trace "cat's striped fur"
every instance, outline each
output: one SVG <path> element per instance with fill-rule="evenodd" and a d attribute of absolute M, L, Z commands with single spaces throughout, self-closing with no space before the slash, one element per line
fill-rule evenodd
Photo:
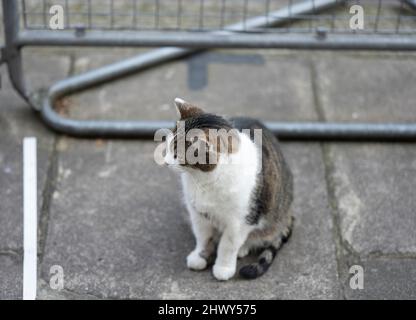
<path fill-rule="evenodd" d="M 215 153 L 216 164 L 201 164 L 179 163 L 175 147 L 176 133 L 167 138 L 167 153 L 165 158 L 170 167 L 180 172 L 186 206 L 190 215 L 191 224 L 196 240 L 196 247 L 187 257 L 187 267 L 196 270 L 206 269 L 210 255 L 214 255 L 217 245 L 217 255 L 213 269 L 214 276 L 220 280 L 228 280 L 235 274 L 237 256 L 242 257 L 251 252 L 260 252 L 257 263 L 244 266 L 239 270 L 242 277 L 252 279 L 262 275 L 267 271 L 276 255 L 277 250 L 288 238 L 291 232 L 292 222 L 290 207 L 293 196 L 293 181 L 291 172 L 283 156 L 277 139 L 260 121 L 247 118 L 226 118 L 204 112 L 199 108 L 180 99 L 174 100 L 181 119 L 185 124 L 185 132 L 194 129 L 200 129 L 206 133 L 208 129 L 237 129 L 232 147 L 225 150 L 210 147 L 213 142 L 207 134 L 203 142 L 207 144 L 207 160 L 208 152 Z M 253 134 L 255 129 L 261 130 L 261 145 L 255 140 L 240 131 L 249 128 Z"/>

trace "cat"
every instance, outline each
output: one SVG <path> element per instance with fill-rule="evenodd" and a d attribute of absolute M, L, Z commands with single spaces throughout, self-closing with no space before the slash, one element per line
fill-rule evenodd
<path fill-rule="evenodd" d="M 277 138 L 258 120 L 240 117 L 229 118 L 205 112 L 200 108 L 177 97 L 174 102 L 180 119 L 176 127 L 166 138 L 166 153 L 163 160 L 167 166 L 180 174 L 186 208 L 189 214 L 192 229 L 196 242 L 195 249 L 186 257 L 187 267 L 193 270 L 202 270 L 208 267 L 211 258 L 217 253 L 212 275 L 219 280 L 228 280 L 236 274 L 237 258 L 241 258 L 252 252 L 260 252 L 257 262 L 243 266 L 239 272 L 240 276 L 247 279 L 253 279 L 262 275 L 268 270 L 276 255 L 278 249 L 287 240 L 291 233 L 293 219 L 290 208 L 293 197 L 293 178 L 289 167 L 283 156 Z M 210 134 L 215 129 L 227 134 L 212 137 Z M 260 144 L 253 136 L 255 131 L 260 132 Z M 187 135 L 193 131 L 199 132 L 189 140 Z M 193 161 L 193 157 L 197 157 L 201 161 Z M 248 130 L 248 134 L 242 132 Z"/>

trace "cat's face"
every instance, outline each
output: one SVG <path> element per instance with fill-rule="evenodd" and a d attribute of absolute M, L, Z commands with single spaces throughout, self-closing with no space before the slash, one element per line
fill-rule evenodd
<path fill-rule="evenodd" d="M 214 171 L 221 162 L 222 158 L 238 150 L 238 144 L 239 140 L 237 130 L 232 128 L 231 124 L 223 117 L 208 113 L 196 106 L 177 98 L 175 103 L 180 119 L 177 121 L 175 129 L 166 137 L 166 150 L 165 163 L 173 170 L 182 172 L 195 170 L 208 173 Z"/>

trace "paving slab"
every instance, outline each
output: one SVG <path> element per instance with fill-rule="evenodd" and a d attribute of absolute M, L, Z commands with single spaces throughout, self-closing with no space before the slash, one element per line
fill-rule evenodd
<path fill-rule="evenodd" d="M 389 253 L 416 253 L 416 239 L 412 231 L 416 226 L 415 214 L 413 209 L 416 205 L 413 193 L 416 181 L 408 178 L 415 175 L 416 165 L 415 159 L 416 149 L 415 144 L 373 144 L 331 144 L 329 148 L 334 171 L 334 187 L 339 209 L 342 237 L 359 253 L 368 254 L 374 251 Z M 416 58 L 411 57 L 400 60 L 384 59 L 330 58 L 317 62 L 316 79 L 319 90 L 321 107 L 325 118 L 329 121 L 406 121 L 415 121 L 414 104 L 416 97 L 413 84 L 416 71 Z"/>
<path fill-rule="evenodd" d="M 69 291 L 104 298 L 115 297 L 124 298 L 333 298 L 340 296 L 336 267 L 335 251 L 332 239 L 332 227 L 325 186 L 311 183 L 325 178 L 319 145 L 297 145 L 285 146 L 294 170 L 299 191 L 294 204 L 297 220 L 293 238 L 282 251 L 269 273 L 255 282 L 247 282 L 237 279 L 224 283 L 217 282 L 209 271 L 195 273 L 186 269 L 185 257 L 192 248 L 194 240 L 189 228 L 181 217 L 184 208 L 180 198 L 177 177 L 154 163 L 153 154 L 155 143 L 147 141 L 93 141 L 62 138 L 58 145 L 59 154 L 58 161 L 59 172 L 57 189 L 52 199 L 46 254 L 42 266 L 42 277 L 47 281 L 51 264 L 61 264 L 65 273 L 65 286 Z M 117 82 L 75 95 L 70 97 L 70 116 L 83 118 L 105 116 L 115 118 L 176 119 L 171 100 L 177 96 L 182 96 L 205 106 L 208 111 L 230 114 L 245 114 L 267 119 L 297 118 L 316 119 L 309 67 L 306 62 L 249 54 L 215 52 L 161 66 Z M 94 57 L 82 55 L 76 59 L 76 72 L 81 72 L 115 60 L 114 54 Z M 294 68 L 302 77 L 290 76 L 288 72 Z M 254 84 L 261 88 L 258 92 L 246 90 Z M 200 81 L 197 87 L 189 80 Z M 130 107 L 140 102 L 141 108 Z M 222 81 L 229 83 L 227 90 Z"/>
<path fill-rule="evenodd" d="M 22 259 L 21 255 L 13 252 L 6 253 L 1 251 L 0 256 L 0 300 L 22 299 L 22 274 L 23 270 L 22 263 Z"/>
<path fill-rule="evenodd" d="M 68 291 L 83 295 L 87 294 L 100 298 L 151 298 L 174 299 L 181 298 L 220 299 L 227 298 L 231 299 L 326 298 L 336 298 L 340 296 L 336 268 L 335 250 L 332 239 L 332 226 L 327 200 L 325 185 L 313 183 L 323 179 L 323 166 L 319 145 L 286 145 L 285 149 L 296 178 L 296 191 L 294 210 L 297 218 L 293 236 L 287 245 L 282 249 L 270 271 L 264 277 L 252 282 L 236 279 L 223 284 L 215 280 L 210 271 L 194 272 L 187 270 L 185 263 L 186 254 L 191 251 L 194 241 L 190 229 L 182 218 L 183 208 L 177 177 L 166 169 L 158 167 L 153 160 L 154 142 L 83 141 L 64 138 L 60 140 L 59 171 L 57 188 L 52 200 L 48 237 L 42 268 L 42 277 L 47 283 L 51 265 L 62 265 L 65 275 L 65 287 Z"/>
<path fill-rule="evenodd" d="M 364 276 L 363 289 L 356 289 L 354 290 L 347 286 L 346 293 L 346 299 L 377 299 L 412 300 L 416 299 L 416 259 L 402 259 L 380 258 L 378 259 L 365 260 L 361 262 L 364 272 Z"/>
<path fill-rule="evenodd" d="M 0 210 L 1 214 L 0 233 L 0 248 L 17 249 L 22 246 L 22 228 L 23 220 L 22 205 L 23 201 L 22 194 L 23 190 L 22 153 L 23 138 L 29 136 L 37 136 L 38 156 L 38 194 L 41 199 L 46 181 L 49 161 L 53 146 L 54 134 L 44 126 L 37 115 L 15 92 L 9 82 L 4 65 L 1 69 L 2 82 L 0 109 L 0 121 L 3 132 L 0 138 L 0 184 L 5 187 L 0 188 Z M 44 57 L 35 54 L 25 55 L 25 70 L 28 82 L 34 88 L 38 88 L 65 76 L 69 67 L 69 59 L 64 57 Z M 39 213 L 43 201 L 38 201 Z"/>
<path fill-rule="evenodd" d="M 413 54 L 406 57 L 388 56 L 379 59 L 376 54 L 366 57 L 344 57 L 339 54 L 326 55 L 321 59 L 316 61 L 316 77 L 317 85 L 320 89 L 321 108 L 327 120 L 338 121 L 401 122 L 411 122 L 416 120 L 416 114 L 414 110 L 416 94 L 414 87 L 416 79 L 416 58 Z"/>
<path fill-rule="evenodd" d="M 48 169 L 53 148 L 54 135 L 51 131 L 47 130 L 39 118 L 21 98 L 17 96 L 8 80 L 6 69 L 3 65 L 0 69 L 2 80 L 2 87 L 0 93 L 0 125 L 3 130 L 0 139 L 0 266 L 0 299 L 16 299 L 22 297 L 22 256 L 23 234 L 23 159 L 22 142 L 24 137 L 33 136 L 37 138 L 38 186 L 38 216 L 40 222 L 43 203 L 43 192 L 47 183 Z M 33 84 L 31 88 L 38 88 L 64 76 L 68 71 L 69 59 L 62 57 L 44 57 L 32 53 L 25 57 L 25 70 L 29 84 Z M 43 237 L 41 229 L 39 227 L 39 235 Z"/>
<path fill-rule="evenodd" d="M 378 252 L 389 254 L 400 253 L 404 254 L 411 253 L 416 254 L 416 240 L 414 232 L 416 225 L 415 212 L 416 200 L 414 196 L 414 191 L 416 187 L 416 180 L 409 178 L 416 176 L 416 148 L 414 144 L 367 144 L 363 145 L 351 144 L 344 144 L 340 146 L 331 145 L 330 155 L 333 166 L 332 178 L 339 214 L 342 237 L 357 253 L 365 255 Z"/>
<path fill-rule="evenodd" d="M 79 119 L 119 119 L 170 120 L 176 116 L 173 106 L 173 99 L 178 96 L 196 103 L 212 112 L 230 115 L 244 115 L 258 117 L 267 120 L 317 120 L 314 108 L 310 68 L 308 60 L 291 58 L 286 56 L 261 55 L 249 51 L 241 52 L 229 50 L 203 53 L 190 58 L 165 64 L 99 87 L 93 91 L 87 91 L 70 97 L 70 116 Z M 131 50 L 118 56 L 114 52 L 95 54 L 81 52 L 77 54 L 75 71 L 79 73 L 131 56 Z"/>
<path fill-rule="evenodd" d="M 362 144 L 346 143 L 338 144 L 332 143 L 326 145 L 330 185 L 333 190 L 334 201 L 338 217 L 344 264 L 352 258 L 361 257 L 367 281 L 365 290 L 351 290 L 348 284 L 348 278 L 343 277 L 346 298 L 356 299 L 369 298 L 373 299 L 400 298 L 411 298 L 415 296 L 413 268 L 416 262 L 416 239 L 414 231 L 416 227 L 414 190 L 416 186 L 416 180 L 411 178 L 416 175 L 416 146 L 411 143 L 370 143 Z M 374 57 L 330 57 L 316 62 L 316 77 L 320 106 L 323 116 L 327 121 L 409 122 L 416 121 L 414 106 L 416 95 L 413 84 L 415 79 L 416 61 L 414 55 L 397 59 L 393 56 L 380 58 Z M 375 256 L 382 257 L 376 260 L 369 259 Z"/>
<path fill-rule="evenodd" d="M 90 295 L 86 294 L 82 295 L 69 291 L 65 289 L 52 289 L 50 282 L 45 281 L 45 280 L 40 278 L 38 281 L 37 295 L 36 299 L 39 300 L 98 300 L 97 297 Z"/>

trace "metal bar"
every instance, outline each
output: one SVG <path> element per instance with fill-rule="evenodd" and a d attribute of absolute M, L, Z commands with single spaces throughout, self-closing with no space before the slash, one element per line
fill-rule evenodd
<path fill-rule="evenodd" d="M 64 2 L 65 8 L 65 26 L 66 28 L 71 26 L 70 17 L 70 12 L 68 0 L 65 0 L 65 4 Z"/>
<path fill-rule="evenodd" d="M 415 10 L 416 10 L 416 0 L 404 0 L 404 2 L 405 2 L 411 7 Z"/>
<path fill-rule="evenodd" d="M 274 122 L 266 122 L 265 125 L 282 139 L 317 140 L 335 140 L 358 141 L 416 141 L 416 124 L 408 123 L 354 123 L 320 122 L 288 122 L 284 123 Z"/>
<path fill-rule="evenodd" d="M 204 0 L 200 0 L 199 17 L 199 29 L 202 30 L 203 30 L 204 26 Z"/>
<path fill-rule="evenodd" d="M 42 1 L 43 11 L 42 9 L 43 15 L 43 22 L 44 26 L 47 26 L 47 13 L 48 13 L 46 0 L 44 0 Z"/>
<path fill-rule="evenodd" d="M 148 68 L 158 64 L 182 57 L 194 52 L 186 49 L 176 48 L 163 48 L 142 54 L 96 69 L 74 76 L 62 80 L 53 85 L 49 90 L 49 95 L 52 99 L 56 99 L 64 95 L 89 88 L 96 85 L 111 81 L 134 72 L 137 72 Z"/>
<path fill-rule="evenodd" d="M 26 2 L 25 0 L 21 0 L 22 15 L 23 19 L 23 27 L 26 28 L 27 28 L 28 25 L 27 21 L 27 17 Z"/>
<path fill-rule="evenodd" d="M 226 0 L 222 0 L 221 6 L 220 23 L 220 29 L 224 29 L 225 21 L 225 16 L 226 4 Z"/>
<path fill-rule="evenodd" d="M 416 141 L 416 124 L 404 123 L 378 123 L 380 124 L 368 123 L 304 122 L 265 122 L 265 125 L 282 140 L 319 140 L 323 141 L 327 140 L 348 141 Z M 82 121 L 82 127 L 78 125 L 81 122 L 77 120 L 67 119 L 63 122 L 61 117 L 53 115 L 53 118 L 46 117 L 45 119 L 52 128 L 59 132 L 64 132 L 73 136 L 94 138 L 98 137 L 109 138 L 143 138 L 152 139 L 156 131 L 163 128 L 173 129 L 175 121 Z"/>
<path fill-rule="evenodd" d="M 246 30 L 246 23 L 248 11 L 248 2 L 249 4 L 248 0 L 244 0 L 243 9 L 243 18 L 242 16 L 243 29 Z"/>
<path fill-rule="evenodd" d="M 2 0 L 3 16 L 5 42 L 5 46 L 2 51 L 2 60 L 7 63 L 8 69 L 9 77 L 13 86 L 23 99 L 30 103 L 23 75 L 22 64 L 22 58 L 20 49 L 18 46 L 17 42 L 19 30 L 19 17 L 18 2 L 16 1 Z"/>
<path fill-rule="evenodd" d="M 133 29 L 137 29 L 138 20 L 137 17 L 137 13 L 138 7 L 137 0 L 133 0 L 133 10 L 132 27 Z"/>
<path fill-rule="evenodd" d="M 0 67 L 5 61 L 6 63 L 6 60 L 4 52 L 5 49 L 4 46 L 0 46 Z"/>
<path fill-rule="evenodd" d="M 395 32 L 396 34 L 400 32 L 400 27 L 402 15 L 403 6 L 404 2 L 403 0 L 399 0 L 400 4 L 400 6 L 398 16 L 396 21 Z"/>
<path fill-rule="evenodd" d="M 109 12 L 110 20 L 110 27 L 113 28 L 114 26 L 114 19 L 115 21 L 114 12 L 114 0 L 110 0 L 110 14 Z"/>
<path fill-rule="evenodd" d="M 265 5 L 265 14 L 266 20 L 268 23 L 268 19 L 270 10 L 270 0 L 266 0 Z M 290 3 L 289 4 L 290 6 Z"/>
<path fill-rule="evenodd" d="M 154 27 L 157 29 L 159 29 L 160 11 L 160 5 L 159 0 L 155 0 L 155 4 L 154 21 Z"/>
<path fill-rule="evenodd" d="M 378 0 L 377 9 L 375 24 L 374 29 L 375 33 L 379 32 L 378 31 L 379 25 L 380 15 L 382 4 L 381 0 Z"/>
<path fill-rule="evenodd" d="M 226 36 L 228 31 L 241 31 L 264 27 L 275 26 L 287 23 L 296 20 L 296 16 L 309 14 L 320 10 L 324 10 L 331 7 L 335 4 L 340 4 L 347 0 L 314 0 L 301 2 L 270 13 L 270 15 L 254 17 L 242 22 L 229 25 L 224 27 L 224 30 L 205 34 L 189 34 L 183 33 L 175 36 L 175 33 L 157 32 L 144 32 L 114 31 L 108 30 L 104 31 L 96 30 L 86 31 L 81 35 L 76 32 L 61 30 L 55 32 L 48 30 L 27 30 L 20 33 L 18 41 L 19 45 L 39 45 L 56 46 L 70 45 L 93 46 L 153 46 L 174 45 L 192 47 L 196 46 L 191 43 L 195 40 L 187 41 L 187 39 L 194 39 L 203 35 L 207 38 L 221 35 Z M 207 47 L 215 47 L 213 44 Z"/>
<path fill-rule="evenodd" d="M 291 8 L 292 8 L 293 4 L 293 0 L 288 0 L 288 14 L 290 18 L 293 16 Z M 287 27 L 287 32 L 290 32 L 291 28 L 290 24 L 288 24 Z"/>
<path fill-rule="evenodd" d="M 92 26 L 92 5 L 91 0 L 88 0 L 87 3 L 88 7 L 87 11 L 88 9 L 88 27 L 91 28 Z"/>
<path fill-rule="evenodd" d="M 38 31 L 28 30 L 21 33 L 18 42 L 19 46 L 96 46 L 143 47 L 179 46 L 190 48 L 276 48 L 299 49 L 368 50 L 416 50 L 416 35 L 378 34 L 371 35 L 361 34 L 330 34 L 322 35 L 297 33 L 267 34 L 252 34 L 229 32 L 216 33 L 156 32 L 149 32 L 91 31 L 87 32 L 81 38 L 70 31 L 61 31 L 54 33 L 47 31 Z"/>

